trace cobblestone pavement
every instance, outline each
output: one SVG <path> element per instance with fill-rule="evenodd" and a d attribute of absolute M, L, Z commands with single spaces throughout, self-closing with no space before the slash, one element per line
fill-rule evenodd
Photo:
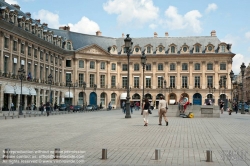
<path fill-rule="evenodd" d="M 0 165 L 11 165 L 11 161 L 15 166 L 34 165 L 133 165 L 183 165 L 188 166 L 199 165 L 236 165 L 243 166 L 250 165 L 250 118 L 249 114 L 237 114 L 233 113 L 230 117 L 226 112 L 219 118 L 195 118 L 191 119 L 187 118 L 169 117 L 169 126 L 158 126 L 157 110 L 154 110 L 152 115 L 149 116 L 149 126 L 145 127 L 139 110 L 134 112 L 131 119 L 125 119 L 125 114 L 120 110 L 113 110 L 111 111 L 103 111 L 56 115 L 28 118 L 0 119 L 0 151 L 10 147 L 11 157 L 7 160 L 1 159 Z M 206 162 L 206 150 L 212 150 L 212 158 L 213 162 Z M 54 159 L 54 148 L 60 148 L 61 159 Z M 161 160 L 155 160 L 155 149 L 160 149 L 161 155 Z M 102 149 L 107 147 L 107 160 L 102 160 Z M 35 162 L 31 164 L 21 163 L 22 162 Z"/>

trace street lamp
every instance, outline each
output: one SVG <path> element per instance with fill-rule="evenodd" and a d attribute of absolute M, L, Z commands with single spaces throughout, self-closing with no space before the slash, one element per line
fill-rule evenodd
<path fill-rule="evenodd" d="M 213 93 L 215 92 L 216 88 L 214 87 L 210 87 L 209 85 L 209 93 L 212 93 L 212 106 L 214 104 L 213 97 Z"/>
<path fill-rule="evenodd" d="M 66 84 L 69 88 L 69 94 L 68 101 L 68 105 L 70 105 L 70 89 L 72 82 L 70 78 L 69 78 L 66 80 Z M 70 107 L 68 107 L 68 111 L 70 111 Z"/>
<path fill-rule="evenodd" d="M 25 70 L 23 68 L 19 68 L 18 72 L 19 78 L 21 81 L 21 87 L 20 102 L 19 111 L 19 115 L 23 115 L 22 110 L 23 105 L 22 100 L 22 81 L 25 77 Z"/>
<path fill-rule="evenodd" d="M 127 52 L 128 66 L 127 81 L 127 94 L 126 109 L 126 113 L 125 118 L 131 118 L 130 109 L 130 95 L 129 80 L 130 71 L 129 64 L 129 60 L 131 52 L 132 46 L 133 45 L 132 40 L 129 36 L 129 34 L 126 35 L 128 36 L 124 39 L 126 52 Z"/>
<path fill-rule="evenodd" d="M 232 96 L 232 90 L 233 88 L 232 87 L 234 75 L 234 73 L 231 69 L 231 72 L 229 73 L 231 80 L 231 101 L 233 101 Z"/>
<path fill-rule="evenodd" d="M 145 99 L 144 90 L 144 85 L 145 87 L 144 82 L 145 78 L 144 80 L 144 74 L 145 70 L 146 62 L 147 61 L 145 53 L 143 51 L 141 58 L 141 62 L 143 69 L 143 92 L 142 97 L 143 95 L 142 99 L 142 103 Z"/>
<path fill-rule="evenodd" d="M 84 92 L 83 96 L 85 100 L 84 93 L 85 95 L 86 83 L 87 82 L 83 82 L 82 85 Z M 84 110 L 85 101 L 84 99 L 83 102 L 83 108 Z"/>
<path fill-rule="evenodd" d="M 242 99 L 241 104 L 242 102 L 241 107 L 241 114 L 245 114 L 244 105 L 244 98 L 243 100 L 244 94 L 244 74 L 246 67 L 244 63 L 242 63 L 241 68 L 240 66 L 242 77 Z"/>

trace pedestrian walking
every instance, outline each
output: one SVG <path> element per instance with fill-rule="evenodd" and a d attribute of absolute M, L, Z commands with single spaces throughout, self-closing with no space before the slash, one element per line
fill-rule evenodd
<path fill-rule="evenodd" d="M 135 103 L 135 106 L 136 110 L 139 110 L 139 107 L 140 105 L 138 101 Z"/>
<path fill-rule="evenodd" d="M 228 110 L 230 116 L 232 112 L 232 103 L 230 99 L 229 98 L 228 105 Z"/>
<path fill-rule="evenodd" d="M 220 103 L 220 107 L 221 113 L 222 115 L 224 111 L 224 103 L 221 99 Z"/>
<path fill-rule="evenodd" d="M 48 101 L 46 104 L 46 110 L 47 116 L 49 116 L 50 110 L 50 103 Z"/>
<path fill-rule="evenodd" d="M 150 108 L 150 104 L 147 98 L 146 97 L 145 102 L 143 102 L 141 113 L 141 115 L 143 115 L 144 122 L 144 126 L 148 126 L 148 116 L 149 114 L 148 109 Z"/>
<path fill-rule="evenodd" d="M 11 111 L 14 111 L 14 105 L 12 101 L 11 106 Z"/>
<path fill-rule="evenodd" d="M 133 100 L 130 104 L 131 113 L 133 114 L 134 103 Z"/>
<path fill-rule="evenodd" d="M 167 112 L 167 107 L 168 109 L 166 100 L 163 99 L 163 96 L 160 96 L 159 107 L 159 125 L 162 125 L 162 116 L 164 118 L 166 125 L 167 126 L 168 126 L 168 122 L 166 114 Z"/>
<path fill-rule="evenodd" d="M 234 109 L 237 115 L 238 109 L 238 102 L 236 100 L 234 103 Z"/>

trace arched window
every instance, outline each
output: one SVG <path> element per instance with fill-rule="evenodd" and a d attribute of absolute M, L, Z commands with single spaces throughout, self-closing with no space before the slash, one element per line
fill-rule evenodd
<path fill-rule="evenodd" d="M 200 64 L 199 63 L 195 63 L 195 70 L 200 70 Z"/>
<path fill-rule="evenodd" d="M 111 104 L 114 105 L 116 104 L 116 95 L 117 94 L 113 93 L 111 95 Z"/>
<path fill-rule="evenodd" d="M 158 70 L 162 71 L 163 69 L 163 65 L 164 64 L 160 63 L 158 65 Z"/>
<path fill-rule="evenodd" d="M 95 62 L 94 61 L 90 61 L 90 69 L 95 69 Z"/>
<path fill-rule="evenodd" d="M 172 63 L 170 65 L 170 71 L 174 71 L 175 69 L 175 65 L 176 64 Z"/>
<path fill-rule="evenodd" d="M 182 66 L 182 70 L 188 70 L 188 67 L 187 63 L 183 63 Z"/>
<path fill-rule="evenodd" d="M 85 61 L 81 60 L 79 62 L 79 68 L 84 68 L 84 62 Z"/>
<path fill-rule="evenodd" d="M 135 64 L 134 65 L 134 71 L 139 71 L 139 64 L 137 63 Z"/>

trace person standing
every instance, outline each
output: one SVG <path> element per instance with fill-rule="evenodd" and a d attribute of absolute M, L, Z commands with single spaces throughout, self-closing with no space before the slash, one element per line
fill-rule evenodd
<path fill-rule="evenodd" d="M 12 101 L 11 106 L 11 111 L 14 111 L 14 105 Z"/>
<path fill-rule="evenodd" d="M 46 110 L 47 116 L 49 116 L 50 110 L 50 103 L 48 101 L 46 104 Z"/>
<path fill-rule="evenodd" d="M 163 117 L 166 123 L 166 126 L 168 126 L 168 121 L 166 115 L 167 111 L 166 107 L 167 109 L 167 102 L 164 100 L 162 96 L 160 96 L 159 107 L 159 125 L 162 125 L 162 117 Z"/>
<path fill-rule="evenodd" d="M 125 115 L 126 109 L 126 105 L 124 100 L 122 103 L 122 108 Z"/>
<path fill-rule="evenodd" d="M 221 99 L 220 103 L 220 107 L 221 113 L 222 115 L 224 111 L 224 103 Z"/>
<path fill-rule="evenodd" d="M 141 114 L 143 115 L 144 122 L 144 126 L 147 126 L 148 124 L 148 114 L 149 116 L 148 109 L 150 108 L 150 104 L 147 98 L 146 97 L 145 101 L 142 106 L 142 110 Z"/>
<path fill-rule="evenodd" d="M 133 114 L 134 103 L 133 100 L 130 104 L 131 113 Z"/>
<path fill-rule="evenodd" d="M 230 116 L 232 112 L 232 104 L 231 99 L 229 99 L 228 104 L 228 110 Z"/>

